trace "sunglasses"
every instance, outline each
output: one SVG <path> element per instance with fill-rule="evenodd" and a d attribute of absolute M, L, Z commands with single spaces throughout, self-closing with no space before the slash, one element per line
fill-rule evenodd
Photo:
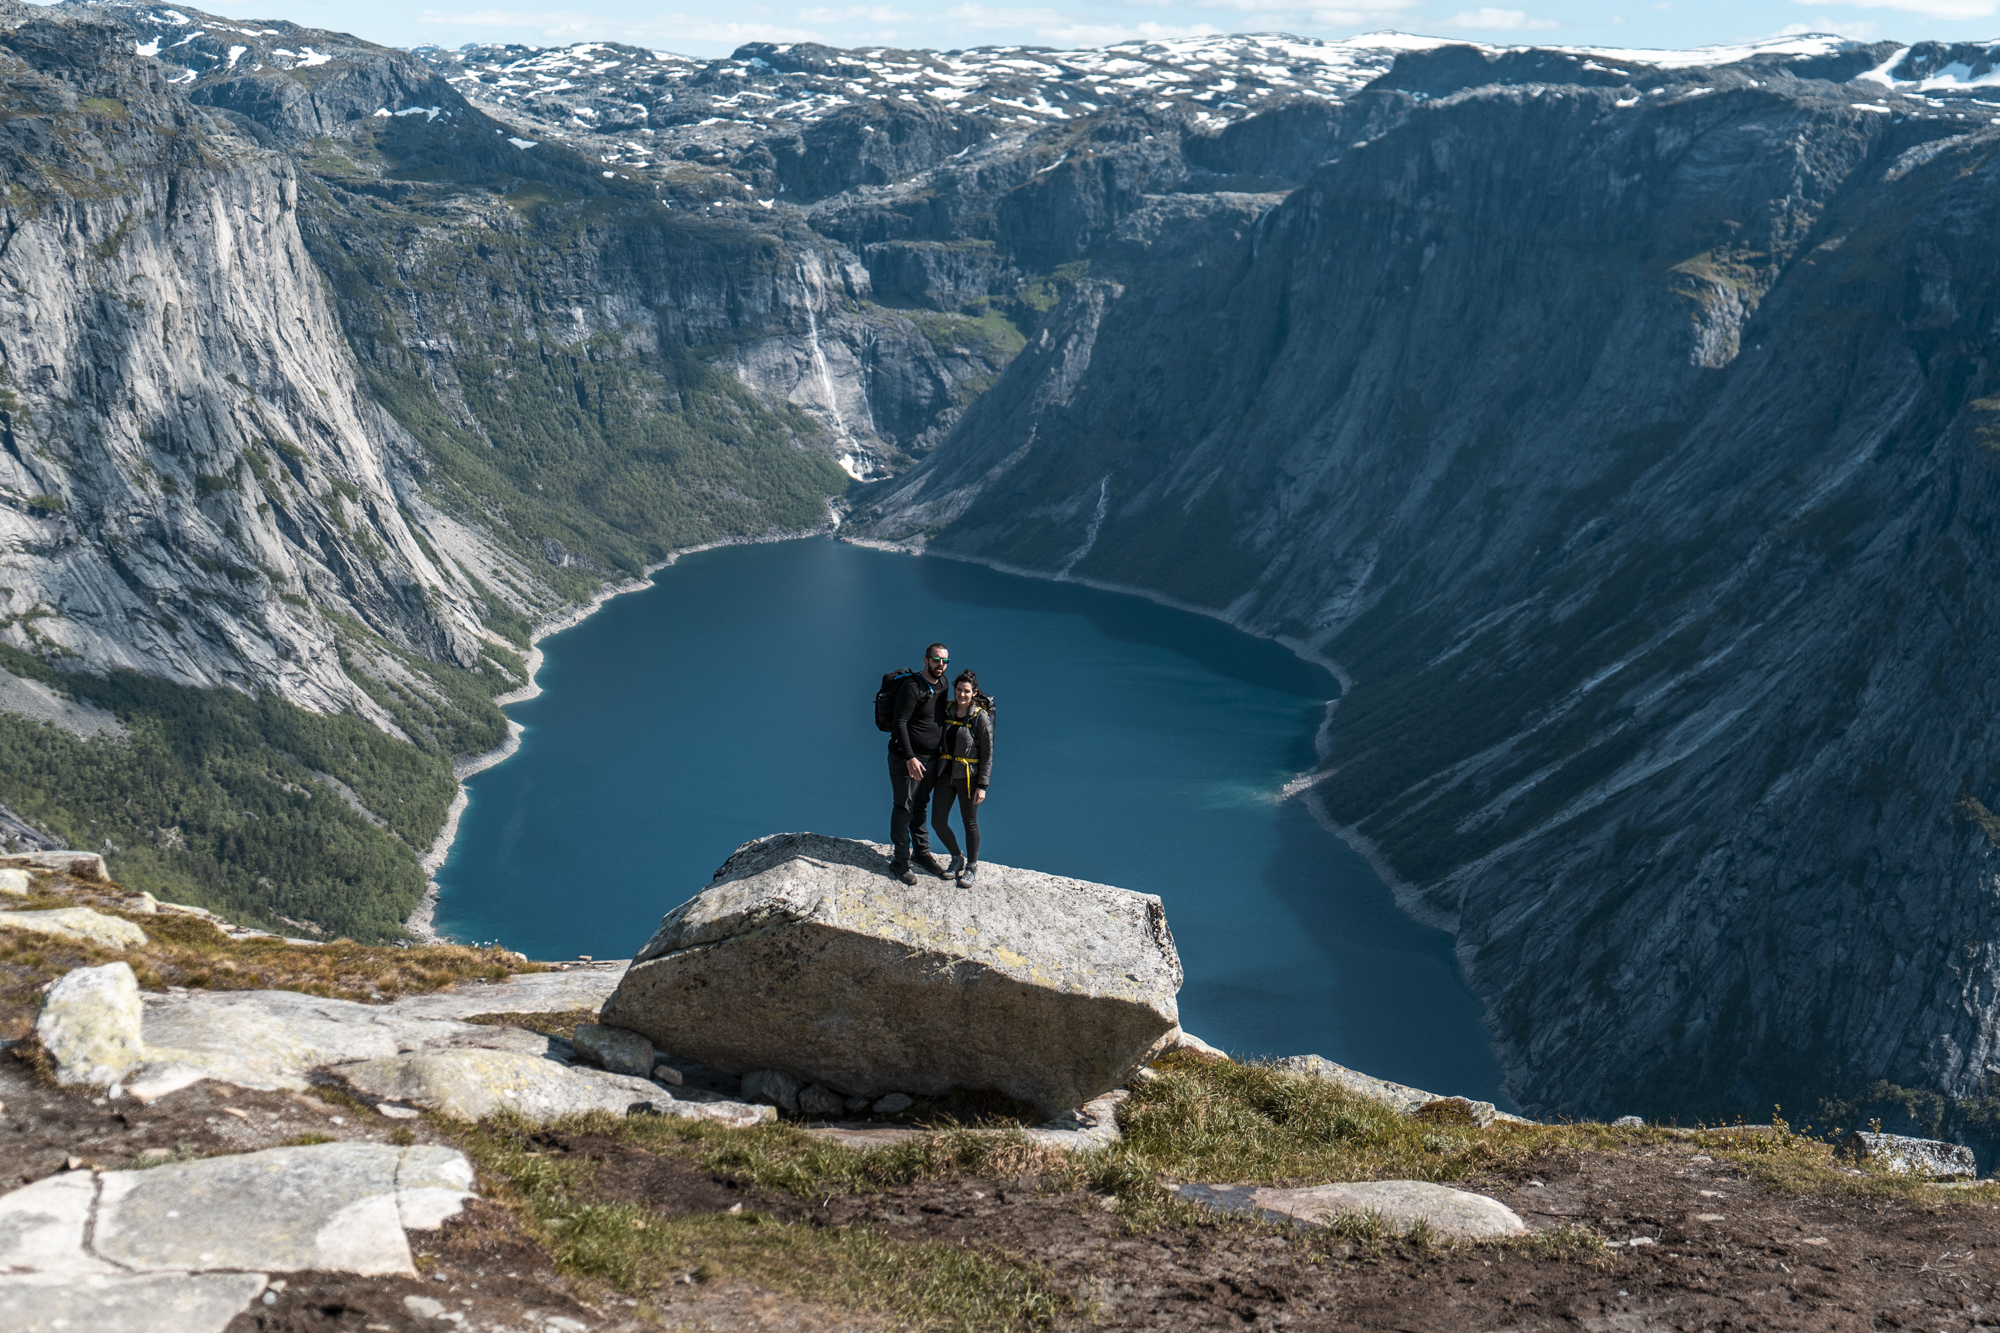
<path fill-rule="evenodd" d="M 928 660 L 935 663 L 944 664 L 950 660 L 948 656 L 941 657 L 939 656 L 930 656 Z"/>

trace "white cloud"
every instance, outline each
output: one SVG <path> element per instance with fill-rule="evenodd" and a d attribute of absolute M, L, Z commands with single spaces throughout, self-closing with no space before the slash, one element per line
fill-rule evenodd
<path fill-rule="evenodd" d="M 1487 7 L 1476 10 L 1459 12 L 1443 22 L 1445 27 L 1486 31 L 1506 31 L 1552 29 L 1560 26 L 1552 20 L 1531 17 L 1525 11 Z"/>
<path fill-rule="evenodd" d="M 947 11 L 946 16 L 954 25 L 979 31 L 1029 32 L 1039 40 L 1066 46 L 1101 45 L 1134 40 L 1163 40 L 1182 37 L 1215 35 L 1221 30 L 1207 23 L 1169 24 L 1146 22 L 1131 24 L 1078 22 L 1059 11 L 1045 8 L 1015 9 L 992 9 L 977 3 L 963 3 Z"/>
<path fill-rule="evenodd" d="M 818 24 L 864 20 L 874 23 L 906 22 L 912 20 L 915 16 L 886 5 L 870 6 L 852 6 L 840 9 L 824 7 L 803 9 L 798 12 L 798 17 L 806 22 Z"/>
<path fill-rule="evenodd" d="M 1227 11 L 1244 17 L 1230 20 L 1234 31 L 1258 31 L 1276 29 L 1291 31 L 1325 31 L 1367 26 L 1407 18 L 1410 10 L 1417 8 L 1422 0 L 1368 0 L 1361 4 L 1335 8 L 1312 4 L 1286 4 L 1272 0 L 1189 0 L 1189 8 Z"/>
<path fill-rule="evenodd" d="M 1988 18 L 2000 10 L 2000 3 L 1995 0 L 1794 0 L 1794 3 L 1816 5 L 1824 4 L 1845 5 L 1866 8 L 1880 8 L 1918 14 L 1932 19 L 1961 21 Z M 1851 29 L 1842 29 L 1849 35 L 1857 35 Z"/>
<path fill-rule="evenodd" d="M 1774 36 L 1792 36 L 1810 34 L 1832 34 L 1859 40 L 1870 40 L 1879 32 L 1879 25 L 1871 21 L 1846 19 L 1841 20 L 1822 14 L 1809 23 L 1791 23 L 1777 30 Z M 1826 3 L 1843 3 L 1845 0 L 1822 0 Z"/>
<path fill-rule="evenodd" d="M 733 47 L 749 41 L 829 40 L 824 32 L 783 23 L 758 20 L 733 22 L 681 14 L 659 15 L 639 20 L 570 11 L 521 11 L 486 9 L 471 11 L 424 11 L 421 23 L 463 32 L 475 29 L 495 36 L 530 37 L 555 45 L 588 40 L 608 40 L 671 48 L 699 44 Z"/>

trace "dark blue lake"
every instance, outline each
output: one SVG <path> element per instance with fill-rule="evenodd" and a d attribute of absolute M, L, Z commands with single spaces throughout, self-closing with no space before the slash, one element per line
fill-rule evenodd
<path fill-rule="evenodd" d="M 526 727 L 519 754 L 469 781 L 470 804 L 440 880 L 439 930 L 462 940 L 497 940 L 539 958 L 630 956 L 671 908 L 694 894 L 740 842 L 795 829 L 887 841 L 886 738 L 873 727 L 871 700 L 882 671 L 917 664 L 927 641 L 947 642 L 954 672 L 970 666 L 998 704 L 993 785 L 982 811 L 983 858 L 1153 893 L 1163 898 L 1187 976 L 1179 1004 L 1186 1029 L 1237 1054 L 1317 1053 L 1374 1075 L 1443 1092 L 1498 1099 L 1499 1066 L 1445 935 L 1409 920 L 1365 862 L 1319 826 L 1299 802 L 1273 800 L 1285 780 L 1315 765 L 1312 738 L 1336 683 L 1276 645 L 1142 599 L 816 539 L 696 553 L 657 574 L 655 588 L 617 598 L 578 626 L 545 640 L 540 697 L 507 710 Z"/>

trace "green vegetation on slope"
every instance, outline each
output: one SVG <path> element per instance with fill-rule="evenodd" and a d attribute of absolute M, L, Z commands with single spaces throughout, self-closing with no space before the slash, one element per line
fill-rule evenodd
<path fill-rule="evenodd" d="M 402 923 L 424 891 L 415 851 L 436 838 L 456 789 L 448 751 L 399 742 L 358 716 L 319 716 L 269 695 L 254 699 L 227 688 L 197 689 L 131 673 L 60 676 L 16 650 L 0 648 L 0 666 L 47 681 L 118 716 L 130 735 L 86 739 L 14 714 L 0 713 L 0 800 L 82 849 L 111 844 L 110 870 L 123 884 L 283 933 L 299 933 L 279 918 L 313 923 L 327 934 L 369 941 L 403 938 Z M 319 773 L 346 783 L 380 825 L 359 814 Z"/>

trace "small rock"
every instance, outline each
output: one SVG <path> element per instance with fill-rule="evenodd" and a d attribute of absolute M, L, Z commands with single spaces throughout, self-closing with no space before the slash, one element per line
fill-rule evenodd
<path fill-rule="evenodd" d="M 1173 1187 L 1181 1197 L 1222 1212 L 1247 1214 L 1311 1225 L 1344 1215 L 1374 1213 L 1401 1232 L 1422 1220 L 1439 1234 L 1468 1239 L 1496 1239 L 1525 1234 L 1528 1228 L 1512 1210 L 1492 1198 L 1427 1182 L 1409 1181 L 1379 1181 L 1331 1184 L 1301 1189 L 1277 1189 L 1272 1187 L 1186 1184 Z"/>
<path fill-rule="evenodd" d="M 148 915 L 157 915 L 160 911 L 158 901 L 148 892 L 142 891 L 126 902 L 125 909 L 135 914 Z"/>
<path fill-rule="evenodd" d="M 1462 1098 L 1442 1098 L 1434 1093 L 1384 1080 L 1349 1069 L 1318 1055 L 1287 1056 L 1275 1062 L 1275 1068 L 1296 1077 L 1335 1083 L 1352 1092 L 1408 1115 L 1412 1115 L 1438 1102 L 1464 1102 L 1473 1109 L 1473 1122 L 1482 1128 L 1496 1121 L 1514 1124 L 1532 1124 L 1536 1122 L 1498 1110 L 1491 1102 L 1477 1102 Z"/>
<path fill-rule="evenodd" d="M 850 1113 L 858 1112 L 867 1109 L 870 1104 L 869 1099 L 865 1097 L 849 1097 L 844 1100 L 843 1110 Z"/>
<path fill-rule="evenodd" d="M 815 1084 L 800 1089 L 797 1100 L 799 1114 L 806 1116 L 838 1116 L 845 1110 L 845 1097 L 834 1090 Z"/>
<path fill-rule="evenodd" d="M 49 989 L 36 1024 L 36 1036 L 56 1066 L 57 1082 L 66 1086 L 107 1087 L 119 1081 L 143 1059 L 142 1008 L 135 976 L 129 964 L 118 962 L 98 967 L 75 969 L 57 980 Z"/>
<path fill-rule="evenodd" d="M 757 1070 L 743 1075 L 741 1096 L 747 1101 L 772 1104 L 789 1113 L 798 1113 L 800 1081 L 781 1070 Z"/>
<path fill-rule="evenodd" d="M 0 912 L 0 928 L 21 929 L 115 949 L 147 944 L 149 939 L 136 924 L 82 907 L 73 907 L 34 912 Z"/>
<path fill-rule="evenodd" d="M 1491 1103 L 1475 1102 L 1463 1097 L 1438 1098 L 1408 1113 L 1412 1119 L 1434 1124 L 1479 1127 L 1492 1123 L 1496 1110 Z"/>
<path fill-rule="evenodd" d="M 1645 1123 L 1642 1117 L 1635 1115 L 1624 1115 L 1612 1121 L 1612 1127 L 1621 1128 L 1642 1128 Z"/>
<path fill-rule="evenodd" d="M 666 1086 L 677 1087 L 683 1086 L 685 1081 L 684 1076 L 680 1070 L 668 1064 L 658 1064 L 652 1069 L 651 1077 L 656 1081 Z"/>
<path fill-rule="evenodd" d="M 873 1104 L 872 1109 L 876 1114 L 891 1115 L 899 1114 L 913 1106 L 913 1099 L 905 1094 L 898 1092 L 893 1092 L 882 1097 Z"/>
<path fill-rule="evenodd" d="M 1974 1177 L 1977 1173 L 1976 1161 L 1970 1148 L 1941 1141 L 1851 1130 L 1840 1142 L 1841 1149 L 1854 1160 L 1872 1160 L 1899 1174 L 1911 1174 L 1927 1179 L 1957 1179 Z"/>
<path fill-rule="evenodd" d="M 446 1311 L 443 1303 L 433 1298 L 413 1295 L 403 1297 L 403 1304 L 411 1316 L 420 1319 L 437 1318 Z"/>
<path fill-rule="evenodd" d="M 377 1113 L 387 1118 L 398 1119 L 409 1119 L 418 1118 L 422 1113 L 414 1107 L 388 1102 L 382 1102 L 375 1107 Z"/>
<path fill-rule="evenodd" d="M 775 1107 L 720 1099 L 710 1101 L 665 1097 L 642 1103 L 636 1103 L 626 1112 L 631 1115 L 646 1114 L 705 1120 L 731 1128 L 747 1128 L 775 1122 L 777 1114 Z"/>
<path fill-rule="evenodd" d="M 576 1050 L 593 1059 L 609 1072 L 640 1077 L 650 1077 L 654 1066 L 654 1052 L 651 1039 L 629 1029 L 597 1024 L 584 1024 L 577 1027 L 572 1042 Z"/>
<path fill-rule="evenodd" d="M 1173 1049 L 1189 1050 L 1199 1054 L 1226 1060 L 1229 1058 L 1226 1052 L 1177 1027 L 1169 1038 Z"/>
<path fill-rule="evenodd" d="M 599 1109 L 624 1116 L 634 1104 L 660 1098 L 660 1088 L 650 1081 L 588 1068 L 571 1067 L 534 1055 L 470 1048 L 452 1048 L 424 1051 L 338 1066 L 329 1071 L 366 1096 L 421 1106 L 462 1121 L 475 1121 L 507 1109 L 534 1123 Z"/>
<path fill-rule="evenodd" d="M 13 868 L 0 869 L 0 894 L 15 896 L 27 896 L 31 893 L 32 879 L 27 871 Z"/>

